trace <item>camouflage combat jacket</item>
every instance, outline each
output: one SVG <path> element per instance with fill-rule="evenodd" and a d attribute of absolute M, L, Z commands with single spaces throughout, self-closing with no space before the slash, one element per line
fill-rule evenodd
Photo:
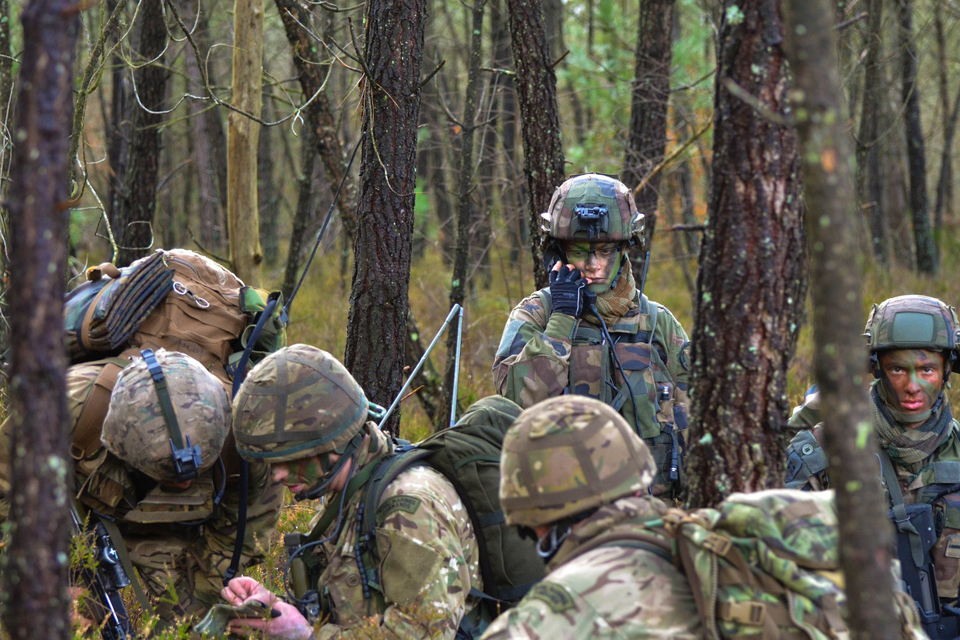
<path fill-rule="evenodd" d="M 509 315 L 493 365 L 497 392 L 526 408 L 548 398 L 571 393 L 597 398 L 615 408 L 630 424 L 634 425 L 651 450 L 659 471 L 651 487 L 652 495 L 663 496 L 675 495 L 680 483 L 670 481 L 670 472 L 676 450 L 677 466 L 682 464 L 682 430 L 686 429 L 689 406 L 689 340 L 683 328 L 668 309 L 641 295 L 639 307 L 608 326 L 618 358 L 627 376 L 629 389 L 625 383 L 597 324 L 560 313 L 550 313 L 550 289 L 543 289 L 520 302 Z M 638 416 L 634 417 L 634 409 L 629 394 L 633 390 Z"/>
<path fill-rule="evenodd" d="M 951 433 L 927 460 L 918 473 L 912 473 L 894 464 L 905 504 L 926 503 L 932 504 L 937 522 L 942 524 L 942 531 L 931 553 L 936 570 L 938 590 L 941 598 L 948 601 L 956 599 L 960 582 L 960 423 L 955 418 L 950 427 Z M 785 483 L 787 487 L 804 490 L 822 490 L 831 487 L 827 471 L 827 460 L 820 441 L 823 423 L 817 423 L 813 428 L 800 430 L 789 444 Z M 801 426 L 819 418 L 816 394 L 807 395 L 803 407 L 796 408 L 789 424 Z"/>
<path fill-rule="evenodd" d="M 222 484 L 223 477 L 218 464 L 202 474 L 185 490 L 169 491 L 134 470 L 101 446 L 88 455 L 74 460 L 78 501 L 85 507 L 115 519 L 132 563 L 139 574 L 146 592 L 153 599 L 155 613 L 167 623 L 182 615 L 200 615 L 218 602 L 223 577 L 232 557 L 236 537 L 240 489 L 236 470 L 228 467 L 222 502 L 215 508 L 214 499 Z M 270 480 L 268 465 L 250 464 L 247 520 L 240 569 L 260 563 L 279 519 L 283 486 Z M 0 426 L 0 521 L 5 521 L 9 514 L 10 465 L 9 456 L 10 420 Z M 85 398 L 97 376 L 92 374 L 69 376 L 70 408 L 75 415 L 82 404 L 76 397 Z"/>
<path fill-rule="evenodd" d="M 667 507 L 655 499 L 645 496 L 623 498 L 601 508 L 570 534 L 548 566 L 548 575 L 529 592 L 519 604 L 496 619 L 484 636 L 483 640 L 629 639 L 698 640 L 703 637 L 702 625 L 688 580 L 661 551 L 615 542 L 577 553 L 594 539 L 622 528 L 649 531 L 636 525 L 660 518 Z"/>
<path fill-rule="evenodd" d="M 380 637 L 401 639 L 418 638 L 453 639 L 462 617 L 478 605 L 478 599 L 470 595 L 471 589 L 483 590 L 479 570 L 479 547 L 466 509 L 453 486 L 437 471 L 418 465 L 401 473 L 384 490 L 377 511 L 376 543 L 380 560 L 378 584 L 367 582 L 369 597 L 365 597 L 364 586 L 357 560 L 358 510 L 363 502 L 363 491 L 355 492 L 344 507 L 341 530 L 334 540 L 315 548 L 314 557 L 321 564 L 317 586 L 322 608 L 321 619 L 327 620 L 314 636 L 323 640 L 340 637 L 343 631 L 357 631 L 364 627 L 379 627 Z M 361 448 L 357 466 L 359 471 L 391 451 L 391 444 L 386 436 L 375 428 L 368 430 L 372 443 Z M 338 507 L 340 495 L 331 495 L 326 503 L 332 508 Z M 335 520 L 323 537 L 333 534 L 337 525 Z"/>

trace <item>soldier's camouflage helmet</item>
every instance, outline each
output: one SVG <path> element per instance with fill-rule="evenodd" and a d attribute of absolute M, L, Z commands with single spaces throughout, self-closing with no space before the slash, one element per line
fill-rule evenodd
<path fill-rule="evenodd" d="M 644 215 L 638 212 L 632 191 L 618 179 L 600 174 L 583 174 L 568 179 L 555 190 L 548 209 L 542 216 L 546 223 L 541 229 L 548 237 L 557 240 L 583 240 L 603 242 L 631 242 L 643 243 Z"/>
<path fill-rule="evenodd" d="M 160 404 L 157 388 L 145 360 L 138 357 L 121 372 L 111 395 L 109 408 L 103 424 L 101 442 L 111 453 L 157 481 L 173 481 L 178 478 L 171 453 L 171 433 Z M 231 419 L 230 402 L 221 382 L 198 361 L 182 353 L 159 349 L 154 356 L 162 371 L 181 435 L 200 447 L 201 459 L 197 469 L 201 472 L 211 467 L 219 457 L 230 428 Z"/>
<path fill-rule="evenodd" d="M 362 389 L 344 366 L 332 355 L 318 348 L 303 344 L 295 344 L 269 355 L 252 370 L 239 390 L 234 402 L 234 427 L 239 453 L 245 458 L 277 463 L 300 459 L 341 449 L 357 435 L 367 420 L 370 405 Z"/>
<path fill-rule="evenodd" d="M 647 489 L 654 478 L 656 466 L 649 449 L 621 415 L 605 403 L 584 396 L 565 395 L 543 401 L 525 410 L 510 429 L 504 439 L 501 466 L 500 498 L 508 524 L 532 527 L 554 523 L 568 517 Z"/>
<path fill-rule="evenodd" d="M 959 371 L 956 357 L 958 342 L 958 319 L 955 309 L 936 298 L 919 295 L 905 295 L 888 299 L 873 307 L 866 324 L 864 333 L 871 356 L 871 362 L 876 364 L 876 353 L 890 349 L 921 349 L 947 352 L 947 362 L 952 363 L 952 370 Z"/>

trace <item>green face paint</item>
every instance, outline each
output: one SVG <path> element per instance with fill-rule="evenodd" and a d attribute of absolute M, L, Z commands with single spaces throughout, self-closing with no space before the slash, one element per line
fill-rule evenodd
<path fill-rule="evenodd" d="M 275 465 L 275 476 L 280 477 L 283 484 L 293 492 L 297 493 L 315 486 L 324 479 L 324 473 L 319 456 L 313 456 L 305 459 Z"/>
<path fill-rule="evenodd" d="M 881 379 L 880 384 L 883 399 L 893 411 L 897 420 L 905 424 L 920 424 L 928 419 L 944 385 L 944 360 L 942 354 L 919 349 L 896 349 L 880 354 Z"/>

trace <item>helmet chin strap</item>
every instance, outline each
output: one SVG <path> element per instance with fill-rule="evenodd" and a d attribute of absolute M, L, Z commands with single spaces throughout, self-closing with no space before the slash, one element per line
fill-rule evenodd
<path fill-rule="evenodd" d="M 355 458 L 364 434 L 360 432 L 343 447 L 341 451 L 328 452 L 320 455 L 321 466 L 325 473 L 323 478 L 314 486 L 299 493 L 294 496 L 295 501 L 299 502 L 306 499 L 317 499 L 326 493 L 329 486 L 337 477 L 346 464 Z M 340 458 L 331 466 L 329 460 L 330 453 L 340 453 Z"/>
<path fill-rule="evenodd" d="M 601 283 L 594 285 L 589 285 L 588 289 L 595 294 L 599 295 L 616 287 L 618 281 L 622 274 L 624 265 L 626 261 L 626 247 L 618 252 L 618 267 L 615 276 L 610 280 L 609 284 L 605 283 Z"/>

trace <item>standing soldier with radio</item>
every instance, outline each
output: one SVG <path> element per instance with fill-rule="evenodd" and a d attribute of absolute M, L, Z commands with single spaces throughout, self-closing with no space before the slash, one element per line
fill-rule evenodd
<path fill-rule="evenodd" d="M 689 337 L 669 309 L 648 299 L 635 281 L 626 251 L 634 244 L 643 248 L 644 215 L 637 211 L 632 192 L 619 180 L 596 173 L 571 177 L 556 190 L 544 218 L 545 263 L 550 272 L 550 286 L 522 300 L 509 315 L 493 365 L 497 391 L 527 409 L 543 399 L 570 393 L 599 399 L 617 410 L 644 440 L 651 451 L 658 471 L 650 492 L 665 499 L 678 494 L 689 403 Z"/>

